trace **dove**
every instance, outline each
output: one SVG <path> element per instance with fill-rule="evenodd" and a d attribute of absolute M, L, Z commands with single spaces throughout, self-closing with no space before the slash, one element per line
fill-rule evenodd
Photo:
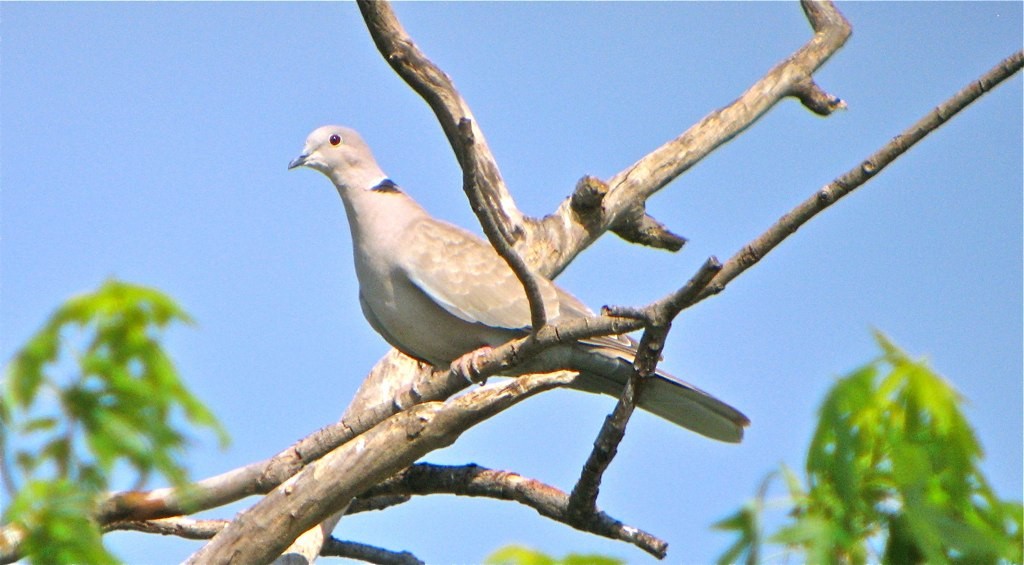
<path fill-rule="evenodd" d="M 384 173 L 363 138 L 354 130 L 343 126 L 322 126 L 309 134 L 302 153 L 288 164 L 288 170 L 305 166 L 329 177 L 342 199 L 350 228 L 361 309 L 370 326 L 392 346 L 408 356 L 446 369 L 465 355 L 527 334 L 531 329 L 530 307 L 524 288 L 512 269 L 487 241 L 453 224 L 434 218 Z M 698 388 L 659 370 L 643 386 L 636 402 L 639 407 L 680 426 L 716 440 L 739 443 L 750 420 L 739 411 Z M 631 373 L 638 343 L 627 336 L 606 336 L 555 347 L 568 368 L 579 373 L 572 386 L 577 389 L 619 397 Z M 586 305 L 548 279 L 536 275 L 548 320 L 553 323 L 594 315 Z"/>

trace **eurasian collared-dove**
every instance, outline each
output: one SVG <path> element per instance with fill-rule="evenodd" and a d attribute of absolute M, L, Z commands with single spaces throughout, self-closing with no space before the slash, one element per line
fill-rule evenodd
<path fill-rule="evenodd" d="M 529 331 L 531 320 L 526 292 L 512 270 L 488 243 L 461 228 L 431 217 L 425 210 L 396 186 L 379 167 L 367 145 L 354 130 L 339 126 L 323 126 L 309 134 L 302 154 L 289 163 L 289 169 L 304 166 L 320 171 L 334 183 L 344 203 L 351 229 L 356 272 L 360 288 L 360 305 L 369 324 L 393 346 L 407 355 L 440 367 L 447 367 L 462 355 L 485 346 L 495 347 Z M 639 407 L 705 436 L 728 442 L 739 442 L 749 421 L 742 413 L 699 389 L 661 372 L 643 386 L 638 402 Z M 582 341 L 573 346 L 561 346 L 561 353 L 581 375 L 574 386 L 582 390 L 618 396 L 630 375 L 637 342 L 623 335 Z M 548 280 L 538 276 L 548 320 L 552 323 L 593 314 L 583 303 Z"/>

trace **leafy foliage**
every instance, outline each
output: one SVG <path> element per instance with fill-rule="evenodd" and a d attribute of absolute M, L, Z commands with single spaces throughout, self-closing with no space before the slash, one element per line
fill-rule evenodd
<path fill-rule="evenodd" d="M 511 545 L 498 549 L 485 560 L 485 565 L 622 565 L 624 561 L 612 557 L 594 554 L 569 554 L 560 560 L 535 550 L 523 546 Z"/>
<path fill-rule="evenodd" d="M 960 399 L 954 389 L 923 362 L 910 359 L 881 334 L 875 334 L 882 351 L 881 358 L 839 380 L 825 399 L 806 460 L 807 486 L 787 468 L 782 470 L 789 492 L 792 520 L 768 539 L 803 553 L 806 563 L 862 563 L 881 560 L 886 563 L 963 563 L 1022 562 L 1024 514 L 1021 503 L 1000 501 L 980 471 L 981 447 L 959 407 Z M 758 498 L 715 526 L 739 533 L 739 538 L 720 559 L 720 564 L 743 559 L 754 564 L 764 542 L 760 526 L 764 500 L 764 486 Z M 870 542 L 884 540 L 884 550 L 873 553 Z"/>
<path fill-rule="evenodd" d="M 178 486 L 186 483 L 186 473 L 179 460 L 188 440 L 174 423 L 177 418 L 214 431 L 224 444 L 228 438 L 210 411 L 184 387 L 170 359 L 160 344 L 160 330 L 176 322 L 191 322 L 187 314 L 168 297 L 156 290 L 111 280 L 92 293 L 72 298 L 56 310 L 44 326 L 18 351 L 6 369 L 2 385 L 4 394 L 0 404 L 0 444 L 6 488 L 14 499 L 4 514 L 4 523 L 20 524 L 26 535 L 22 548 L 33 561 L 49 563 L 105 563 L 117 561 L 102 547 L 99 528 L 91 519 L 98 495 L 108 488 L 110 474 L 127 467 L 141 484 L 154 472 Z M 18 448 L 9 454 L 11 441 L 16 437 Z M 12 461 L 18 474 L 8 467 Z"/>

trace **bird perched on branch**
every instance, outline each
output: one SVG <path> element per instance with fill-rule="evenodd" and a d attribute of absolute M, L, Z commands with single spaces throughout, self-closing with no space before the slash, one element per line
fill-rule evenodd
<path fill-rule="evenodd" d="M 354 130 L 340 126 L 324 126 L 310 133 L 301 154 L 289 163 L 288 169 L 305 166 L 323 173 L 333 182 L 344 203 L 351 231 L 356 272 L 360 288 L 360 304 L 367 321 L 386 341 L 404 354 L 441 368 L 482 347 L 495 347 L 530 332 L 531 318 L 527 293 L 511 268 L 489 243 L 452 224 L 433 218 L 383 173 L 365 142 Z M 711 438 L 728 442 L 740 442 L 749 420 L 737 410 L 691 385 L 660 371 L 642 386 L 638 406 L 674 423 Z M 572 386 L 579 389 L 618 397 L 631 374 L 637 343 L 625 335 L 585 339 L 573 345 L 557 346 L 572 369 L 581 373 Z M 536 277 L 550 323 L 594 315 L 583 303 L 544 277 Z"/>

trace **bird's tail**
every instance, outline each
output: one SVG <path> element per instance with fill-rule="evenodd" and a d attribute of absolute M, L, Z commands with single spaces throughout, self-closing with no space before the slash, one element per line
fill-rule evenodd
<path fill-rule="evenodd" d="M 660 370 L 643 384 L 637 403 L 639 407 L 680 426 L 710 438 L 736 444 L 742 440 L 745 427 L 750 423 L 749 419 L 736 409 L 694 386 Z M 572 367 L 583 370 L 573 387 L 581 390 L 619 397 L 627 381 L 632 374 L 632 359 L 626 359 L 627 352 L 596 347 L 574 347 Z"/>

